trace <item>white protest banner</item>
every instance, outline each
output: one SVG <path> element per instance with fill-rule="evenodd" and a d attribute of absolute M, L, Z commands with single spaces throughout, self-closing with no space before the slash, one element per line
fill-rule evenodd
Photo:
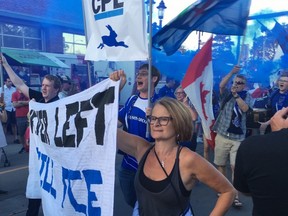
<path fill-rule="evenodd" d="M 113 215 L 115 162 L 116 148 L 116 136 L 117 126 L 119 82 L 115 82 L 107 79 L 100 83 L 78 94 L 47 104 L 38 103 L 31 101 L 29 105 L 30 107 L 30 141 L 29 174 L 26 195 L 29 198 L 41 198 L 44 215 L 88 215 L 92 216 L 109 215 Z"/>
<path fill-rule="evenodd" d="M 126 61 L 147 60 L 148 56 L 148 48 L 146 28 L 146 17 L 144 7 L 144 0 L 116 0 L 112 1 L 102 0 L 83 0 L 83 6 L 87 38 L 88 38 L 88 44 L 85 57 L 85 60 L 97 61 L 101 60 L 118 61 Z"/>

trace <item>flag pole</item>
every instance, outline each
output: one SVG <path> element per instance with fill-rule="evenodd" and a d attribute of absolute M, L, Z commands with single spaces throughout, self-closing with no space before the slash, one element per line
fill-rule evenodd
<path fill-rule="evenodd" d="M 250 11 L 251 1 L 250 1 L 248 9 L 248 15 L 246 19 L 246 26 L 244 30 L 243 35 L 241 46 L 240 52 L 238 57 L 237 64 L 238 65 L 240 65 L 241 58 L 243 54 L 244 48 L 244 43 L 246 38 L 247 24 L 249 16 Z M 241 3 L 241 7 L 243 6 Z"/>
<path fill-rule="evenodd" d="M 246 31 L 245 29 L 244 34 L 242 40 L 242 42 L 240 46 L 241 46 L 240 52 L 238 57 L 237 64 L 238 65 L 240 65 L 241 58 L 243 54 L 244 48 L 244 44 L 246 37 Z"/>
<path fill-rule="evenodd" d="M 0 68 L 0 72 L 1 86 L 1 91 L 2 89 L 1 93 L 2 92 L 0 96 L 0 103 L 3 103 L 4 101 L 4 82 L 3 78 L 4 80 L 3 71 L 3 65 L 1 64 Z M 0 46 L 0 55 L 3 55 L 2 52 L 2 46 Z M 2 59 L 1 60 L 2 56 L 0 56 L 0 57 L 1 61 Z"/>
<path fill-rule="evenodd" d="M 153 3 L 152 5 L 153 0 L 149 0 L 149 9 L 148 26 L 148 31 L 149 35 L 148 42 L 148 98 L 148 106 L 150 109 L 151 105 L 151 82 L 152 74 L 151 76 L 152 66 L 152 21 L 153 7 Z M 147 124 L 146 127 L 146 138 L 150 137 L 149 136 L 149 124 Z"/>
<path fill-rule="evenodd" d="M 84 24 L 84 28 L 86 43 L 86 47 L 87 49 L 88 40 L 87 33 L 86 18 L 85 13 L 85 9 L 84 0 L 82 0 L 82 8 L 83 18 Z M 88 79 L 89 87 L 93 86 L 92 85 L 91 78 L 91 72 L 90 61 L 87 61 L 87 65 Z"/>

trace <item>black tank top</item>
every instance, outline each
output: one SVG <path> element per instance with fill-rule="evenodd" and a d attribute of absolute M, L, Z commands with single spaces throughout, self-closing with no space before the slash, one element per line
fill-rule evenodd
<path fill-rule="evenodd" d="M 165 179 L 161 181 L 154 181 L 149 178 L 150 182 L 153 182 L 153 189 L 159 183 L 159 187 L 157 191 L 151 191 L 151 187 L 147 187 L 141 183 L 141 173 L 144 174 L 143 170 L 145 162 L 150 151 L 154 146 L 151 146 L 145 153 L 139 163 L 139 166 L 136 175 L 134 183 L 138 201 L 139 205 L 139 215 L 144 216 L 167 216 L 171 215 L 172 216 L 179 215 L 188 208 L 191 191 L 183 190 L 183 183 L 180 176 L 179 167 L 179 161 L 180 147 L 179 145 L 174 165 L 174 166 L 169 176 Z"/>

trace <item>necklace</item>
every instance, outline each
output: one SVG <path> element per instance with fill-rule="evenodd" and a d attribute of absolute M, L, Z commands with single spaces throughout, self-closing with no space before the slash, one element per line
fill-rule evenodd
<path fill-rule="evenodd" d="M 160 160 L 155 150 L 155 146 L 153 149 L 153 150 L 156 157 L 158 161 L 162 168 L 165 168 L 165 163 L 166 157 L 164 160 Z"/>

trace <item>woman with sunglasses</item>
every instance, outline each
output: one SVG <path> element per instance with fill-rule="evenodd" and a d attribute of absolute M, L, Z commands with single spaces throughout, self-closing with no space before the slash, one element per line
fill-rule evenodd
<path fill-rule="evenodd" d="M 151 136 L 155 139 L 155 143 L 152 144 L 140 137 L 127 133 L 118 128 L 117 139 L 117 145 L 119 149 L 133 156 L 137 159 L 139 166 L 135 179 L 135 187 L 138 201 L 134 209 L 133 215 L 193 215 L 189 201 L 191 192 L 193 188 L 198 180 L 202 182 L 220 194 L 220 195 L 210 215 L 224 215 L 231 205 L 235 196 L 235 191 L 233 187 L 226 178 L 201 156 L 185 147 L 180 146 L 178 142 L 186 141 L 191 139 L 193 129 L 192 118 L 190 111 L 183 103 L 171 98 L 165 97 L 155 102 L 150 116 L 146 116 L 150 127 Z"/>

